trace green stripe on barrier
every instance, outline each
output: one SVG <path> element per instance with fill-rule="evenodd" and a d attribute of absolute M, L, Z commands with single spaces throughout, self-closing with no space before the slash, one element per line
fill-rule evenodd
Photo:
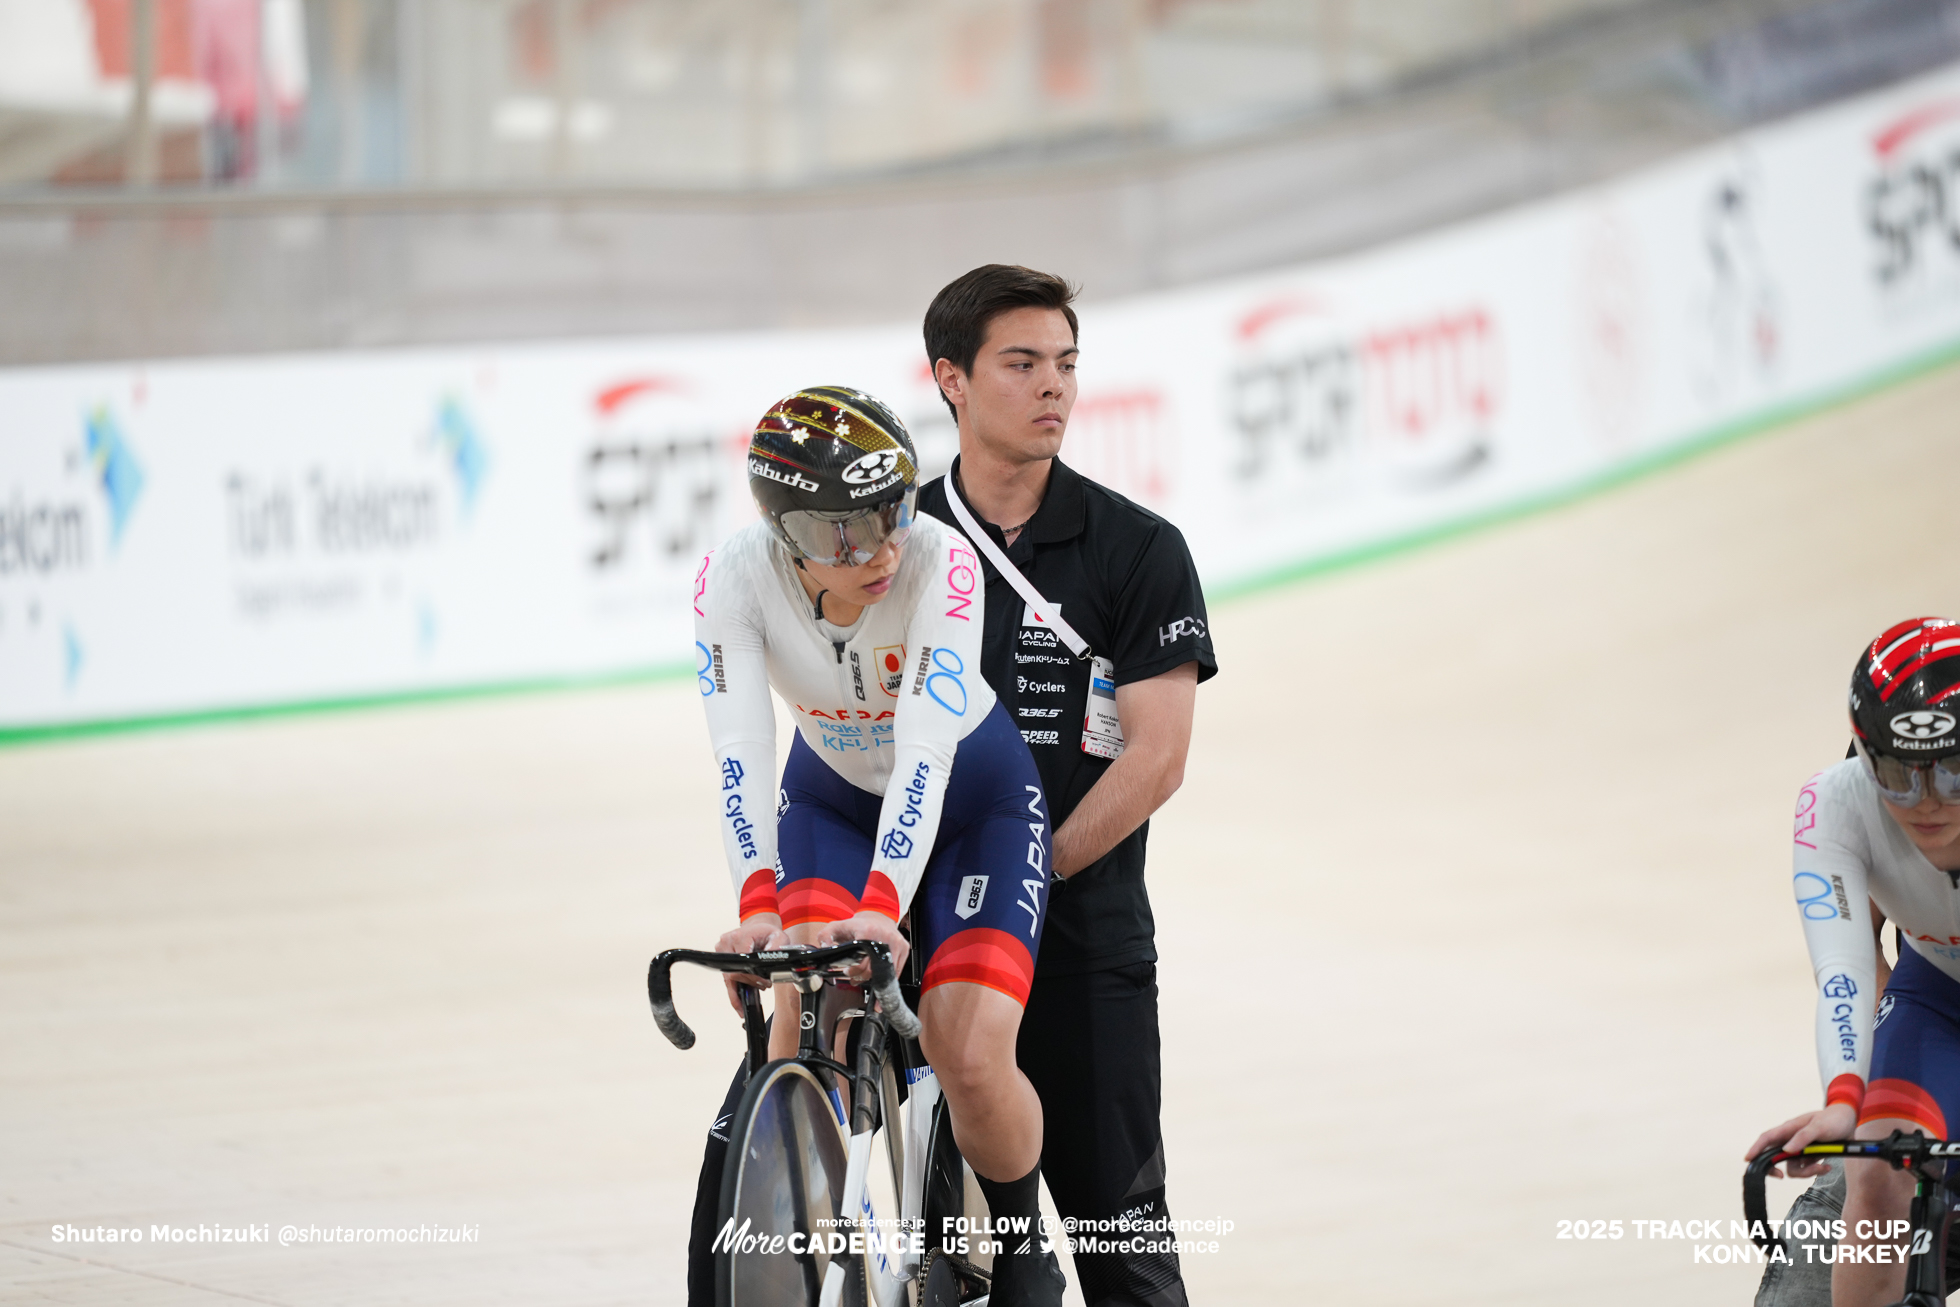
<path fill-rule="evenodd" d="M 1747 439 L 1842 407 L 1960 361 L 1960 339 L 1846 384 L 1803 399 L 1790 401 L 1721 425 L 1562 486 L 1394 536 L 1296 562 L 1220 588 L 1207 597 L 1226 601 L 1346 570 L 1591 498 Z"/>
<path fill-rule="evenodd" d="M 85 737 L 247 721 L 262 718 L 295 716 L 488 698 L 597 689 L 678 679 L 691 672 L 686 663 L 577 677 L 538 678 L 277 703 L 217 708 L 135 717 L 0 728 L 0 747 Z"/>
<path fill-rule="evenodd" d="M 1589 499 L 1745 440 L 1844 406 L 1960 361 L 1960 338 L 1918 355 L 1817 395 L 1790 401 L 1708 430 L 1567 485 L 1383 539 L 1294 562 L 1212 591 L 1214 602 L 1229 602 L 1289 585 L 1333 575 Z M 585 676 L 525 679 L 481 684 L 21 727 L 0 727 L 0 747 L 106 735 L 303 715 L 655 683 L 687 676 L 691 667 L 684 663 Z"/>

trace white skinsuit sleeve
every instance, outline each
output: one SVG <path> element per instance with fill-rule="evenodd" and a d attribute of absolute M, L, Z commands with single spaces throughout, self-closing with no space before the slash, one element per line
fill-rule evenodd
<path fill-rule="evenodd" d="M 697 574 L 693 612 L 696 638 L 697 689 L 702 696 L 717 767 L 717 818 L 742 920 L 762 912 L 777 913 L 776 888 L 778 871 L 775 766 L 775 716 L 765 663 L 761 615 L 754 601 L 756 585 L 712 551 Z"/>
<path fill-rule="evenodd" d="M 1796 813 L 1793 887 L 1819 992 L 1816 1014 L 1817 1057 L 1827 1105 L 1842 1101 L 1861 1107 L 1870 1072 L 1876 996 L 1876 947 L 1870 915 L 1867 868 L 1854 816 L 1830 796 L 1824 774 L 1812 777 L 1800 792 Z"/>

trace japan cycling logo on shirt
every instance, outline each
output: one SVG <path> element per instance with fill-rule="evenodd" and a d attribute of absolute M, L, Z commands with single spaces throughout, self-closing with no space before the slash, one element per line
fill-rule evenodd
<path fill-rule="evenodd" d="M 1891 730 L 1895 735 L 1912 740 L 1926 740 L 1939 738 L 1947 735 L 1955 729 L 1956 719 L 1950 714 L 1939 711 L 1916 711 L 1901 714 L 1892 718 L 1889 724 Z"/>
<path fill-rule="evenodd" d="M 889 697 L 898 698 L 904 677 L 905 649 L 904 645 L 876 647 L 873 651 L 873 662 L 877 679 L 884 693 Z"/>

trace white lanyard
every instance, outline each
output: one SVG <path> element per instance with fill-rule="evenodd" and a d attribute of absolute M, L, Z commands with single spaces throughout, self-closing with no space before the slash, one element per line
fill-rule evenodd
<path fill-rule="evenodd" d="M 1040 623 L 1054 630 L 1077 657 L 1088 657 L 1090 646 L 1060 615 L 1058 607 L 1050 604 L 992 540 L 963 501 L 956 487 L 954 474 L 950 470 L 944 481 L 949 505 L 972 542 L 1025 601 Z"/>

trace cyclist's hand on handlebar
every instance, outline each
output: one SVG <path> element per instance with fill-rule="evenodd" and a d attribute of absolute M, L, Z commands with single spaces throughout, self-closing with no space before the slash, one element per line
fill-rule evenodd
<path fill-rule="evenodd" d="M 909 951 L 909 945 L 890 918 L 878 912 L 863 911 L 848 919 L 831 923 L 823 928 L 818 938 L 819 945 L 829 945 L 861 940 L 880 942 L 888 946 L 895 968 L 902 970 Z M 869 980 L 869 963 L 860 961 L 852 967 L 850 974 L 854 981 L 863 982 Z"/>
<path fill-rule="evenodd" d="M 1782 1151 L 1794 1151 L 1812 1143 L 1851 1139 L 1857 1127 L 1857 1110 L 1847 1103 L 1837 1103 L 1800 1115 L 1760 1135 L 1744 1156 L 1751 1160 L 1769 1147 L 1776 1147 Z M 1792 1161 L 1786 1164 L 1788 1174 L 1792 1179 L 1817 1175 L 1825 1169 L 1830 1159 L 1820 1158 L 1812 1161 Z M 1784 1173 L 1784 1167 L 1771 1169 L 1770 1175 L 1781 1177 Z"/>
<path fill-rule="evenodd" d="M 727 953 L 750 953 L 761 949 L 786 945 L 790 941 L 782 928 L 779 916 L 772 913 L 758 913 L 721 936 L 717 942 L 716 951 Z M 738 987 L 744 985 L 754 988 L 768 988 L 768 982 L 764 977 L 742 974 L 723 974 L 724 986 L 732 1007 L 740 1016 L 742 1009 Z"/>

